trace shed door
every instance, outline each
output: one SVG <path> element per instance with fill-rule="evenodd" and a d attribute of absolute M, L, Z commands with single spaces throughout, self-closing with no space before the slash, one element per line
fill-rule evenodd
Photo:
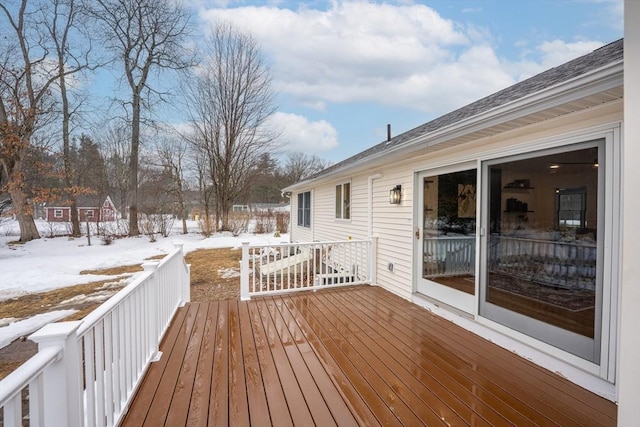
<path fill-rule="evenodd" d="M 450 306 L 468 313 L 475 313 L 476 298 L 476 210 L 477 168 L 459 170 L 435 170 L 420 173 L 418 179 L 419 190 L 418 229 L 416 235 L 420 241 L 415 264 L 417 269 L 417 292 Z"/>

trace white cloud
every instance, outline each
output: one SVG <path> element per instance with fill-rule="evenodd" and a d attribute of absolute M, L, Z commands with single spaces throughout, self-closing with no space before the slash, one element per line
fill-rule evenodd
<path fill-rule="evenodd" d="M 482 37 L 477 31 L 467 32 L 450 20 L 444 19 L 432 9 L 424 5 L 394 5 L 363 2 L 333 2 L 328 10 L 303 8 L 292 10 L 269 7 L 247 7 L 202 10 L 201 16 L 209 25 L 219 21 L 232 21 L 240 30 L 252 32 L 260 42 L 273 70 L 275 89 L 283 94 L 292 95 L 300 105 L 311 106 L 321 109 L 328 103 L 375 102 L 382 104 L 415 107 L 428 111 L 435 101 L 428 91 L 419 96 L 416 89 L 408 87 L 415 82 L 421 82 L 428 88 L 438 88 L 442 86 L 435 78 L 448 75 L 447 68 L 464 80 L 477 80 L 477 70 L 460 63 L 466 56 L 472 55 L 476 48 L 470 41 L 469 36 Z M 481 81 L 483 95 L 504 85 L 504 76 L 484 72 L 489 81 Z M 440 110 L 451 107 L 455 96 L 437 100 L 445 104 Z M 462 97 L 466 103 L 478 95 L 474 92 Z M 488 55 L 488 61 L 493 61 L 495 54 Z"/>
<path fill-rule="evenodd" d="M 555 40 L 543 43 L 536 48 L 542 54 L 542 66 L 549 68 L 556 66 L 590 52 L 602 46 L 602 42 L 592 41 L 579 41 L 571 43 L 571 42 L 568 43 L 561 40 Z"/>
<path fill-rule="evenodd" d="M 295 101 L 298 105 L 323 111 L 332 103 L 375 103 L 381 105 L 418 109 L 428 113 L 441 114 L 466 104 L 599 47 L 602 43 L 585 40 L 569 42 L 558 40 L 541 43 L 536 47 L 520 46 L 525 56 L 515 61 L 499 57 L 492 46 L 494 42 L 492 34 L 485 29 L 444 19 L 434 10 L 423 4 L 389 4 L 364 1 L 333 1 L 326 10 L 302 6 L 295 10 L 268 6 L 202 9 L 200 15 L 207 27 L 218 21 L 230 21 L 241 30 L 251 32 L 259 41 L 273 71 L 275 90 Z M 611 7 L 619 5 L 619 0 L 612 0 Z"/>
<path fill-rule="evenodd" d="M 316 121 L 312 121 L 300 115 L 280 112 L 277 112 L 271 119 L 271 126 L 282 133 L 279 139 L 283 144 L 282 151 L 298 151 L 308 153 L 320 153 L 325 152 L 337 147 L 338 143 L 337 131 L 331 124 L 324 120 Z"/>
<path fill-rule="evenodd" d="M 520 81 L 588 53 L 602 46 L 602 42 L 585 40 L 573 42 L 566 42 L 561 40 L 545 41 L 533 49 L 527 51 L 527 56 L 520 61 L 510 64 L 505 64 L 505 69 L 511 70 L 511 74 L 517 76 L 517 80 Z"/>

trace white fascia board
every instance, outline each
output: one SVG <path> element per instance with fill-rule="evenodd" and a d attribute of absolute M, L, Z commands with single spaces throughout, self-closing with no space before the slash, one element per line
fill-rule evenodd
<path fill-rule="evenodd" d="M 383 159 L 387 162 L 392 159 L 426 147 L 434 146 L 465 135 L 501 124 L 592 95 L 618 87 L 623 86 L 623 61 L 619 60 L 605 66 L 556 85 L 544 89 L 447 126 L 419 136 L 387 150 L 383 150 L 377 153 L 313 179 L 302 181 L 285 188 L 284 191 L 294 191 L 301 188 L 311 188 L 315 183 L 326 181 L 342 174 L 347 170 L 357 171 L 361 167 L 370 167 L 378 160 Z"/>

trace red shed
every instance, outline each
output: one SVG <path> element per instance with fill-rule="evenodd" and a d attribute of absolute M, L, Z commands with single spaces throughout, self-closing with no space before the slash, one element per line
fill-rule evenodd
<path fill-rule="evenodd" d="M 96 222 L 112 221 L 116 219 L 116 207 L 108 195 L 100 206 L 95 205 L 90 198 L 81 198 L 77 199 L 79 219 L 83 222 L 87 221 Z M 45 219 L 49 222 L 70 222 L 71 204 L 69 200 L 62 202 L 56 202 L 49 206 L 45 206 Z"/>

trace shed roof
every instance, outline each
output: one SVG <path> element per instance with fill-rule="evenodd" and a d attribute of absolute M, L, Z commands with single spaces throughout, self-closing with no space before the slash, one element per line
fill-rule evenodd
<path fill-rule="evenodd" d="M 90 195 L 80 195 L 76 197 L 76 206 L 80 208 L 100 208 L 108 196 L 104 197 L 99 195 L 92 194 Z M 71 198 L 58 198 L 48 202 L 45 207 L 52 208 L 62 208 L 71 206 Z"/>
<path fill-rule="evenodd" d="M 290 187 L 296 187 L 300 184 L 318 179 L 357 164 L 361 163 L 385 153 L 401 148 L 417 138 L 421 137 L 506 105 L 544 90 L 561 84 L 611 64 L 623 61 L 623 38 L 597 49 L 590 53 L 548 70 L 444 115 L 394 137 L 389 141 L 384 141 L 372 147 L 327 168 L 301 182 Z"/>

